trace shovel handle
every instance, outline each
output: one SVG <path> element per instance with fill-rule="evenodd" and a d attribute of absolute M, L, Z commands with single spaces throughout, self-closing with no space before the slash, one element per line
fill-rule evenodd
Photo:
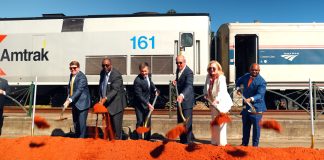
<path fill-rule="evenodd" d="M 212 101 L 210 100 L 211 99 L 205 98 L 220 114 L 221 113 L 219 109 L 215 106 L 214 106 Z"/>
<path fill-rule="evenodd" d="M 147 124 L 150 117 L 153 111 L 154 110 L 149 110 L 149 112 L 146 118 L 144 125 L 144 127 L 147 127 Z M 155 97 L 152 105 L 154 108 L 158 95 L 155 95 Z"/>
<path fill-rule="evenodd" d="M 178 107 L 180 115 L 184 122 L 188 121 L 187 120 L 184 116 L 183 114 L 182 107 L 180 102 L 176 102 L 178 103 Z M 179 96 L 177 86 L 177 84 L 175 84 L 175 88 L 177 97 Z"/>

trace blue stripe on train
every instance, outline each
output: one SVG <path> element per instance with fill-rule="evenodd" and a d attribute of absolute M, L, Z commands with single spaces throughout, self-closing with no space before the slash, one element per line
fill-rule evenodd
<path fill-rule="evenodd" d="M 268 65 L 266 64 L 273 65 L 279 65 L 283 64 L 287 65 L 292 64 L 324 64 L 324 49 L 260 49 L 259 52 L 259 57 L 258 62 L 259 64 Z M 230 50 L 230 54 L 229 56 L 231 60 L 229 64 L 234 65 L 233 59 L 234 57 L 234 50 Z"/>

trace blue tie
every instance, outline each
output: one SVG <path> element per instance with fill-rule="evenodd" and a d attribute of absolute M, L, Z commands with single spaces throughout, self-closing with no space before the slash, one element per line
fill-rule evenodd
<path fill-rule="evenodd" d="M 108 76 L 109 75 L 105 74 L 105 77 L 103 82 L 101 86 L 102 90 L 102 94 L 101 92 L 102 95 L 102 98 L 106 97 L 107 86 L 108 80 Z"/>

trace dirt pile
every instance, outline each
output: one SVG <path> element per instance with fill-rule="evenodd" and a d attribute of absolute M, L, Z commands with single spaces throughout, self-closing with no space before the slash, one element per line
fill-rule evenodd
<path fill-rule="evenodd" d="M 69 159 L 80 160 L 84 159 L 88 160 L 109 159 L 119 160 L 158 159 L 167 159 L 178 160 L 182 159 L 193 160 L 201 159 L 210 160 L 208 159 L 219 160 L 223 159 L 230 160 L 237 160 L 235 159 L 248 160 L 254 159 L 271 160 L 301 160 L 324 159 L 324 150 L 297 147 L 285 148 L 259 148 L 235 146 L 218 147 L 207 144 L 199 144 L 185 145 L 174 142 L 150 142 L 142 140 L 130 140 L 124 141 L 118 140 L 114 142 L 100 139 L 78 139 L 59 137 L 37 136 L 39 137 L 5 138 L 1 138 L 0 141 L 0 155 L 1 159 L 14 160 L 47 159 Z"/>

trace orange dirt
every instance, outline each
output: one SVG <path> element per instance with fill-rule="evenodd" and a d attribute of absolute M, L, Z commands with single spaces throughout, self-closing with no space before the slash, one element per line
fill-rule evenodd
<path fill-rule="evenodd" d="M 231 119 L 228 114 L 224 113 L 221 113 L 215 117 L 214 120 L 211 121 L 210 125 L 212 126 L 217 125 L 219 126 L 224 123 L 228 123 L 231 122 Z"/>
<path fill-rule="evenodd" d="M 42 129 L 46 129 L 50 127 L 51 126 L 47 123 L 46 119 L 40 116 L 35 115 L 34 120 L 34 122 L 37 127 L 37 128 Z"/>
<path fill-rule="evenodd" d="M 201 159 L 206 160 L 257 160 L 307 160 L 324 159 L 324 150 L 297 147 L 283 148 L 260 148 L 237 146 L 230 146 L 221 147 L 208 144 L 198 144 L 186 145 L 174 142 L 152 142 L 141 140 L 125 140 L 127 141 L 117 140 L 115 142 L 99 139 L 84 139 L 57 137 L 39 136 L 34 137 L 10 138 L 1 138 L 0 141 L 0 155 L 1 159 L 10 160 L 28 160 L 35 159 L 39 160 L 60 159 L 87 160 L 104 160 L 108 159 L 121 160 L 133 160 L 144 159 L 148 160 L 152 159 L 193 160 Z"/>
<path fill-rule="evenodd" d="M 186 132 L 186 128 L 185 128 L 184 124 L 180 123 L 182 124 L 179 124 L 175 127 L 166 133 L 166 137 L 169 139 L 175 139 L 177 138 L 182 134 Z"/>
<path fill-rule="evenodd" d="M 148 132 L 150 129 L 151 128 L 143 127 L 138 127 L 136 130 L 137 133 L 140 134 Z"/>
<path fill-rule="evenodd" d="M 97 114 L 102 113 L 107 113 L 108 111 L 106 107 L 102 104 L 98 103 L 96 103 L 93 108 L 93 112 L 95 113 L 99 113 Z"/>
<path fill-rule="evenodd" d="M 272 129 L 279 133 L 282 131 L 282 128 L 280 124 L 275 120 L 263 120 L 265 121 L 260 121 L 259 125 L 263 128 L 266 129 Z"/>

